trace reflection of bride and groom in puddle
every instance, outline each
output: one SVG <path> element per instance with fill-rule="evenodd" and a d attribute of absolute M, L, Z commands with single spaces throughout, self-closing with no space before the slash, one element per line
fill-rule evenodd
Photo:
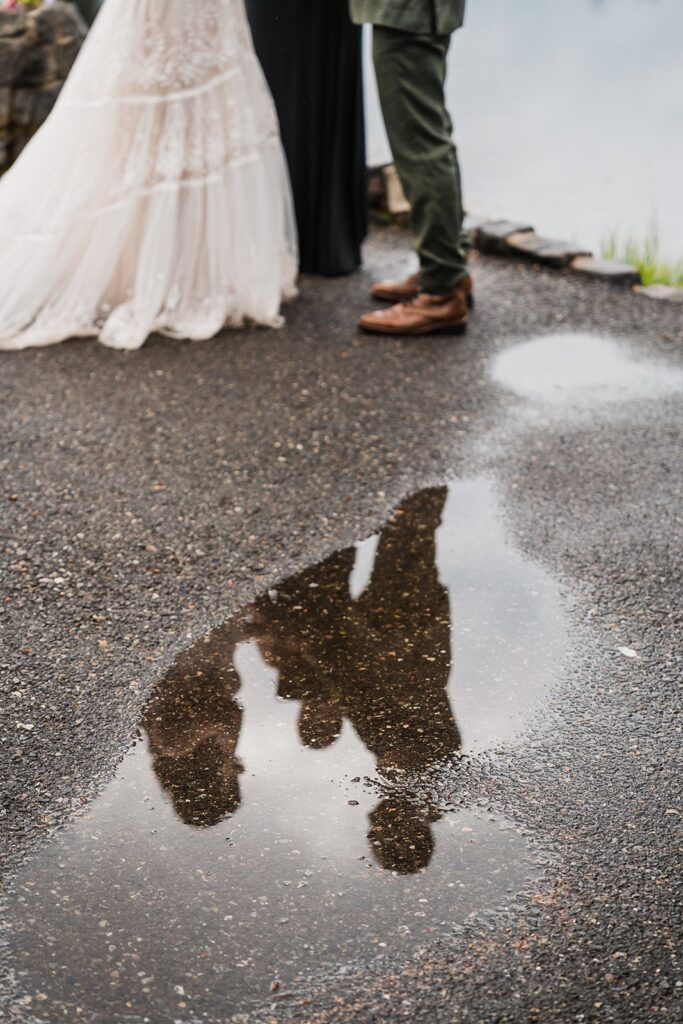
<path fill-rule="evenodd" d="M 83 816 L 26 868 L 9 912 L 20 967 L 30 991 L 42 991 L 72 1020 L 78 1005 L 118 1021 L 123 997 L 130 1013 L 153 1020 L 177 1017 L 177 984 L 192 992 L 194 1017 L 264 994 L 274 975 L 291 978 L 314 962 L 321 968 L 428 940 L 479 909 L 499 906 L 537 870 L 528 843 L 505 817 L 485 815 L 468 806 L 447 814 L 456 780 L 446 763 L 519 735 L 519 727 L 537 708 L 564 647 L 563 621 L 555 582 L 507 542 L 494 484 L 477 478 L 422 492 L 402 502 L 380 534 L 294 577 L 183 653 L 157 688 L 143 720 L 147 741 L 133 746 L 116 776 Z M 380 785 L 369 790 L 359 784 L 376 770 Z M 139 990 L 141 964 L 156 980 Z"/>
<path fill-rule="evenodd" d="M 398 507 L 379 535 L 370 581 L 358 596 L 352 596 L 351 582 L 357 555 L 355 546 L 337 553 L 254 602 L 243 615 L 220 628 L 180 657 L 157 690 L 143 722 L 148 735 L 155 773 L 181 820 L 195 827 L 212 827 L 240 808 L 240 776 L 244 769 L 236 753 L 244 715 L 237 696 L 242 684 L 233 658 L 239 642 L 255 639 L 267 664 L 277 671 L 277 697 L 299 702 L 298 739 L 304 747 L 320 751 L 333 745 L 347 721 L 376 760 L 378 773 L 388 779 L 404 772 L 416 777 L 455 754 L 462 744 L 447 692 L 451 665 L 451 629 L 448 591 L 439 578 L 435 540 L 449 491 L 437 487 L 412 496 Z M 379 802 L 370 815 L 368 838 L 375 860 L 381 867 L 407 874 L 428 865 L 434 848 L 431 825 L 441 816 L 435 808 L 419 804 L 399 789 Z"/>

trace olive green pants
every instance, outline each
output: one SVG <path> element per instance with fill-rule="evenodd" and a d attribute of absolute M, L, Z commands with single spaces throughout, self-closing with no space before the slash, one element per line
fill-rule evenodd
<path fill-rule="evenodd" d="M 436 294 L 449 292 L 466 273 L 467 241 L 462 232 L 463 212 L 460 170 L 452 133 L 453 127 L 445 102 L 446 63 L 450 42 L 450 35 L 424 35 L 405 32 L 376 25 L 374 29 L 374 59 L 383 114 L 395 164 L 407 198 L 411 205 L 416 248 L 420 259 L 423 290 Z"/>

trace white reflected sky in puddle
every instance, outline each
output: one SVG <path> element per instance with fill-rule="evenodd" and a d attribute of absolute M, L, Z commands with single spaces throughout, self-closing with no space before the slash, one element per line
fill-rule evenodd
<path fill-rule="evenodd" d="M 539 336 L 513 344 L 494 359 L 491 372 L 494 381 L 522 397 L 557 406 L 592 408 L 604 403 L 611 404 L 683 394 L 683 372 L 680 368 L 632 354 L 626 345 L 614 339 L 588 334 L 574 333 Z"/>
<path fill-rule="evenodd" d="M 465 750 L 481 750 L 512 739 L 538 711 L 552 682 L 560 675 L 566 642 L 565 625 L 556 581 L 544 569 L 521 555 L 507 539 L 493 485 L 484 481 L 463 482 L 451 488 L 437 536 L 437 555 L 440 579 L 450 595 L 452 663 L 448 687 Z"/>

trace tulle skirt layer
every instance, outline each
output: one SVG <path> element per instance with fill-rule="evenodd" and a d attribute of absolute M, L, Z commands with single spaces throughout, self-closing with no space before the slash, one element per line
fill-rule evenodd
<path fill-rule="evenodd" d="M 51 117 L 0 184 L 0 248 L 4 270 L 0 286 L 0 348 L 13 349 L 51 344 L 73 336 L 97 336 L 104 344 L 121 349 L 137 349 L 153 331 L 197 340 L 211 337 L 224 326 L 252 322 L 277 326 L 282 299 L 294 295 L 297 270 L 296 233 L 288 175 L 270 96 L 252 50 L 241 7 L 235 0 L 202 0 L 201 14 L 186 23 L 188 4 L 172 0 L 108 0 Z M 133 58 L 142 32 L 153 31 L 155 17 L 162 17 L 165 33 L 175 31 L 166 51 L 158 50 L 159 67 L 156 75 L 149 56 L 142 76 Z M 183 77 L 175 74 L 169 51 L 184 35 Z M 216 45 L 215 31 L 225 33 Z"/>

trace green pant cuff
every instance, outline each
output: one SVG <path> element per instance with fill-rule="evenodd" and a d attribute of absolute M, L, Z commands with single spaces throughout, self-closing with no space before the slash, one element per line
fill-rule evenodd
<path fill-rule="evenodd" d="M 422 272 L 421 277 L 421 287 L 423 291 L 429 294 L 445 294 L 456 289 L 458 284 L 463 280 L 468 273 L 468 269 L 466 267 L 456 272 L 449 272 L 448 276 Z"/>

